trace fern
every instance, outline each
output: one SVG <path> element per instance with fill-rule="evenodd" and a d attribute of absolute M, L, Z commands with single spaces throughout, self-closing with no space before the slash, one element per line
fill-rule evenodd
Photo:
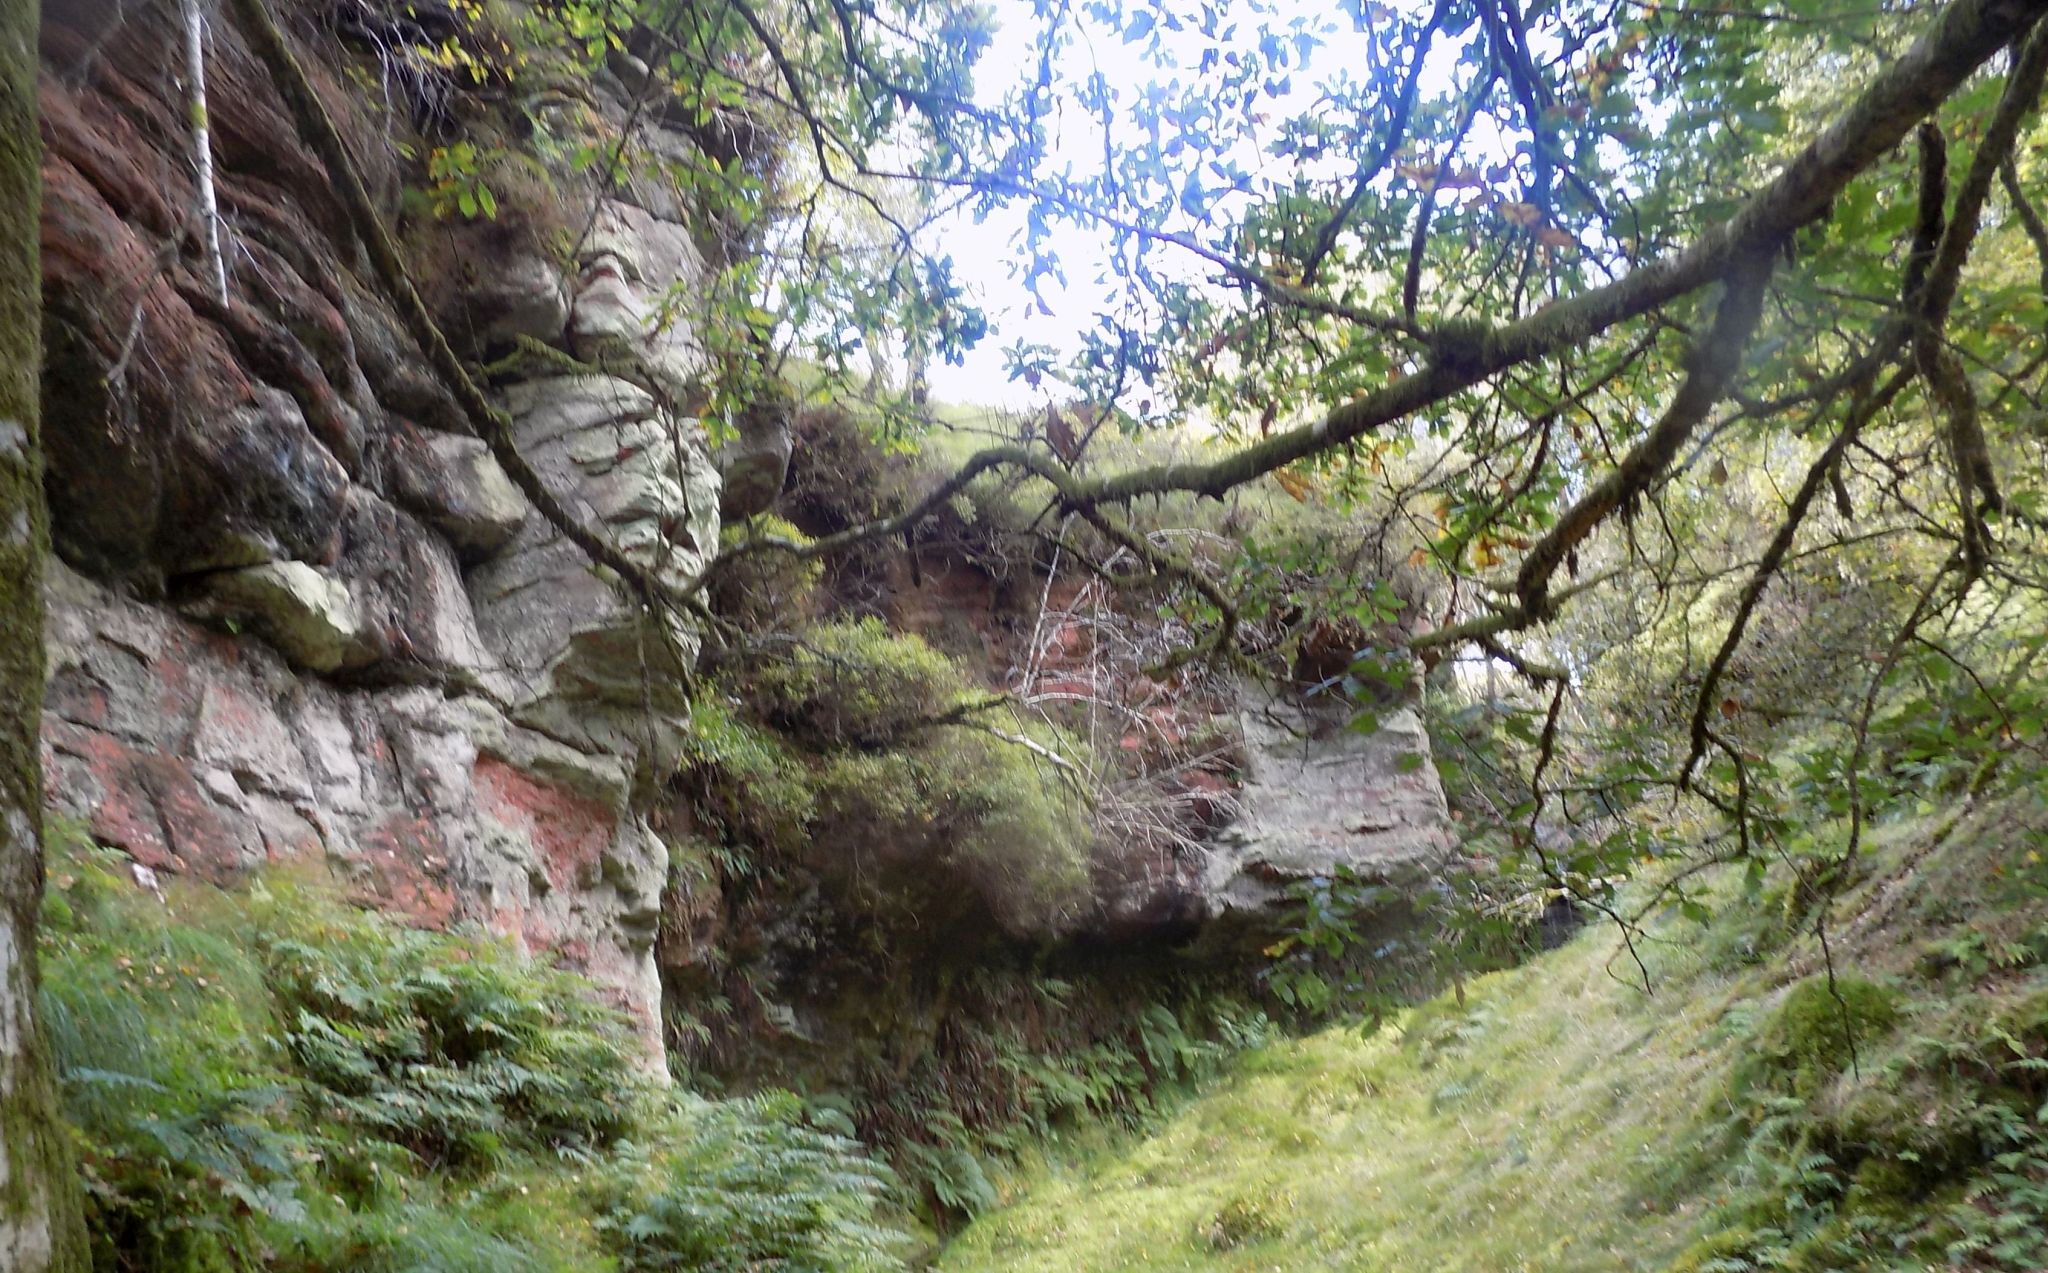
<path fill-rule="evenodd" d="M 875 1212 L 892 1182 L 888 1171 L 850 1140 L 803 1125 L 801 1103 L 785 1093 L 717 1104 L 681 1097 L 656 1151 L 632 1155 L 613 1173 L 597 1227 L 627 1271 L 702 1270 L 706 1273 L 774 1268 L 791 1273 L 859 1273 L 903 1268 L 896 1233 L 876 1223 Z"/>

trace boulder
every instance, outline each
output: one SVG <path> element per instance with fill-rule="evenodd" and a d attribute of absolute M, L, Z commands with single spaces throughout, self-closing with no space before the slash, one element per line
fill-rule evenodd
<path fill-rule="evenodd" d="M 1354 712 L 1346 705 L 1317 706 L 1289 692 L 1248 685 L 1242 692 L 1239 715 L 1246 761 L 1244 781 L 1237 793 L 1238 817 L 1215 833 L 1202 874 L 1202 889 L 1210 916 L 1254 920 L 1275 913 L 1298 883 L 1347 869 L 1365 881 L 1392 884 L 1411 892 L 1447 860 L 1453 846 L 1449 811 L 1419 714 L 1412 706 L 1392 705 L 1378 714 L 1378 727 L 1368 732 L 1353 728 Z"/>
<path fill-rule="evenodd" d="M 277 561 L 209 575 L 206 588 L 211 606 L 253 626 L 294 664 L 316 672 L 329 673 L 360 668 L 378 659 L 374 633 L 352 588 L 345 582 L 302 561 Z"/>
<path fill-rule="evenodd" d="M 571 348 L 580 358 L 593 359 L 622 350 L 645 368 L 653 385 L 672 402 L 687 403 L 708 364 L 693 324 L 694 285 L 705 276 L 705 267 L 690 229 L 679 221 L 660 217 L 633 203 L 614 198 L 602 202 L 577 260 L 581 273 L 568 330 Z"/>
<path fill-rule="evenodd" d="M 474 561 L 486 558 L 509 543 L 524 521 L 528 504 L 480 439 L 456 434 L 429 432 L 395 422 L 390 436 L 388 484 L 397 502 L 443 535 L 463 558 Z"/>
<path fill-rule="evenodd" d="M 559 342 L 570 317 L 570 299 L 560 275 L 552 263 L 535 256 L 522 254 L 492 261 L 488 269 L 475 271 L 462 295 L 470 327 L 480 348 L 506 345 L 521 337 L 547 343 Z"/>
<path fill-rule="evenodd" d="M 738 436 L 727 441 L 717 454 L 723 480 L 720 513 L 723 521 L 734 522 L 768 511 L 775 504 L 786 483 L 793 446 L 789 415 L 781 403 L 768 402 L 747 411 L 738 422 Z"/>

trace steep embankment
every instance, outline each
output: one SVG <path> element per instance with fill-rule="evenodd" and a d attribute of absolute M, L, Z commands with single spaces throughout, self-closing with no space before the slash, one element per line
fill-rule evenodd
<path fill-rule="evenodd" d="M 1134 1143 L 1101 1143 L 1047 1160 L 1013 1184 L 1015 1203 L 968 1229 L 942 1263 L 950 1270 L 1337 1269 L 1539 1270 L 1928 1268 L 2037 1269 L 2048 1259 L 2048 968 L 2048 804 L 2026 795 L 1975 813 L 1901 826 L 1830 914 L 1837 993 L 1830 993 L 1822 951 L 1794 920 L 1787 890 L 1727 897 L 1713 926 L 1665 922 L 1640 949 L 1655 993 L 1645 994 L 1612 928 L 1593 927 L 1565 948 L 1367 1029 L 1343 1028 L 1261 1049 L 1235 1077 Z"/>

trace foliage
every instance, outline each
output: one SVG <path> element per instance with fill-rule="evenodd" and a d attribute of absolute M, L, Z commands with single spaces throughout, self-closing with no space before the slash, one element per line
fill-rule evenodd
<path fill-rule="evenodd" d="M 731 566 L 718 572 L 713 581 L 712 598 L 720 614 L 756 631 L 788 625 L 807 617 L 823 574 L 821 562 L 774 552 L 736 556 Z M 763 515 L 738 525 L 727 525 L 721 528 L 721 553 L 754 538 L 774 537 L 805 545 L 810 539 L 788 521 L 773 515 Z"/>
<path fill-rule="evenodd" d="M 964 699 L 966 688 L 961 674 L 946 658 L 914 636 L 892 634 L 875 618 L 819 625 L 803 632 L 784 656 L 763 662 L 752 671 L 748 694 L 768 721 L 817 745 L 876 747 L 898 740 L 917 727 L 930 724 Z"/>
<path fill-rule="evenodd" d="M 684 736 L 679 767 L 699 808 L 719 827 L 739 841 L 772 852 L 796 852 L 816 815 L 817 798 L 809 770 L 785 740 L 735 714 L 738 701 L 714 692 L 702 695 L 692 704 L 690 727 Z"/>
<path fill-rule="evenodd" d="M 59 826 L 44 919 L 43 1000 L 69 1118 L 85 1165 L 94 1268 L 154 1273 L 222 1273 L 260 1267 L 287 1273 L 524 1273 L 741 1266 L 676 1263 L 719 1231 L 747 1235 L 749 1258 L 814 1269 L 888 1267 L 897 1240 L 874 1215 L 885 1177 L 854 1145 L 801 1127 L 786 1096 L 722 1104 L 655 1094 L 640 1075 L 627 1026 L 582 979 L 520 957 L 497 938 L 417 932 L 343 907 L 318 881 L 268 878 L 247 898 L 173 881 L 160 896 L 135 885 L 125 861 Z"/>
<path fill-rule="evenodd" d="M 1895 739 L 1927 780 L 1961 781 L 1950 738 L 1981 768 L 2038 748 L 2034 659 L 2005 653 L 2041 609 L 2034 426 L 2040 321 L 2038 163 L 2028 147 L 2042 48 L 2025 55 L 2032 10 L 1959 4 L 1741 15 L 1567 1 L 1528 12 L 1493 0 L 1352 6 L 1348 16 L 1255 4 L 1170 5 L 1138 0 L 1024 7 L 999 15 L 1017 78 L 969 86 L 998 16 L 967 5 L 831 3 L 783 9 L 744 4 L 685 33 L 662 86 L 704 117 L 743 114 L 794 140 L 781 165 L 744 163 L 724 204 L 765 259 L 732 258 L 705 330 L 729 400 L 762 349 L 807 347 L 823 399 L 852 398 L 863 359 L 887 405 L 859 418 L 891 441 L 915 426 L 917 395 L 884 383 L 983 334 L 946 256 L 919 244 L 920 218 L 950 198 L 1020 230 L 1020 282 L 1047 315 L 1062 292 L 1088 313 L 1072 360 L 1019 339 L 1011 362 L 1047 409 L 1006 429 L 977 463 L 1059 486 L 1057 507 L 1117 523 L 1147 496 L 1223 496 L 1270 484 L 1338 531 L 1299 555 L 1249 536 L 1245 553 L 1147 560 L 1180 620 L 1291 655 L 1319 633 L 1348 654 L 1397 627 L 1431 660 L 1465 660 L 1463 678 L 1514 681 L 1489 729 L 1521 735 L 1468 815 L 1524 884 L 1600 903 L 1642 863 L 1688 844 L 1765 863 L 1808 853 L 1793 812 L 1824 790 L 1830 813 L 1863 815 Z M 1174 461 L 1073 465 L 1053 425 L 1073 415 L 1160 440 L 1199 420 L 1208 433 Z M 1452 586 L 1387 597 L 1357 587 L 1398 567 L 1433 570 Z M 637 22 L 565 9 L 590 55 Z M 1538 850 L 1560 821 L 1586 829 L 1565 861 Z M 1803 145 L 1829 120 L 1837 163 L 1801 159 Z M 1671 791 L 1663 823 L 1615 816 Z M 1089 254 L 1103 263 L 1099 290 L 1067 278 Z M 847 497 L 839 520 L 870 521 L 882 505 Z M 1981 701 L 1974 719 L 1954 713 L 1968 681 Z M 1901 647 L 1868 658 L 1873 628 Z"/>
<path fill-rule="evenodd" d="M 480 158 L 475 145 L 466 141 L 458 141 L 444 147 L 435 147 L 427 157 L 427 179 L 431 183 L 428 191 L 435 216 L 446 218 L 458 212 L 467 220 L 481 216 L 495 220 L 497 216 L 497 197 L 480 173 Z"/>
<path fill-rule="evenodd" d="M 799 1273 L 845 1273 L 902 1268 L 899 1235 L 877 1223 L 876 1212 L 890 1184 L 886 1172 L 850 1140 L 806 1127 L 801 1104 L 787 1094 L 718 1104 L 688 1099 L 612 1172 L 600 1191 L 604 1210 L 596 1226 L 627 1270 L 704 1270 L 708 1273 L 773 1268 Z"/>
<path fill-rule="evenodd" d="M 1086 807 L 1059 766 L 1079 754 L 1076 742 L 1042 726 L 1019 724 L 994 696 L 976 697 L 960 667 L 916 637 L 893 634 L 871 618 L 812 625 L 768 645 L 767 654 L 722 672 L 698 707 L 698 721 L 685 745 L 685 769 L 700 810 L 722 829 L 739 861 L 777 871 L 799 866 L 828 880 L 855 908 L 940 934 L 965 915 L 992 917 L 1006 932 L 1052 934 L 1064 930 L 1088 896 Z"/>
<path fill-rule="evenodd" d="M 345 918 L 264 940 L 267 980 L 281 1025 L 280 1041 L 335 1142 L 334 1154 L 345 1155 L 349 1144 L 389 1144 L 405 1149 L 427 1166 L 479 1170 L 499 1165 L 508 1152 L 585 1155 L 623 1136 L 642 1093 L 632 1080 L 634 1042 L 615 1012 L 595 1004 L 584 983 L 531 962 L 502 942 L 463 941 Z"/>
<path fill-rule="evenodd" d="M 1773 1269 L 2040 1268 L 2048 1213 L 2041 1186 L 2048 1132 L 2040 1118 L 2048 1060 L 2048 970 L 2031 954 L 1976 965 L 1951 958 L 1957 942 L 2023 952 L 2048 922 L 2048 880 L 2035 857 L 2048 827 L 2048 802 L 2021 793 L 1962 817 L 1938 815 L 1888 827 L 1871 872 L 1834 902 L 1832 991 L 1818 940 L 1788 931 L 1758 955 L 1727 959 L 1751 939 L 1746 913 L 1781 907 L 1779 888 L 1748 894 L 1739 869 L 1722 873 L 1710 929 L 1673 914 L 1656 926 L 1645 949 L 1656 993 L 1645 995 L 1614 967 L 1629 958 L 1613 928 L 1593 925 L 1562 949 L 1399 1015 L 1365 1036 L 1346 1028 L 1260 1048 L 1220 1085 L 1139 1137 L 1091 1141 L 1027 1172 L 1018 1202 L 975 1223 L 947 1252 L 941 1268 L 1245 1268 L 1227 1239 L 1243 1227 L 1257 1267 L 1643 1269 L 1712 1273 Z M 1230 1225 L 1260 1210 L 1270 1225 Z"/>

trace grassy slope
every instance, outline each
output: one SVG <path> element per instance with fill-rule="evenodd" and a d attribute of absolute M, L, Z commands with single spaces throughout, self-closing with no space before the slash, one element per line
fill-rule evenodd
<path fill-rule="evenodd" d="M 1863 1030 L 1854 1073 L 1788 1033 L 1787 986 L 1805 985 L 1819 1003 L 1821 962 L 1811 938 L 1783 936 L 1783 897 L 1732 898 L 1712 930 L 1672 922 L 1645 951 L 1655 995 L 1617 980 L 1630 967 L 1611 930 L 1595 928 L 1537 962 L 1469 984 L 1463 1007 L 1447 996 L 1366 1035 L 1344 1028 L 1272 1047 L 1144 1138 L 1038 1164 L 1016 1181 L 1014 1204 L 971 1226 L 944 1256 L 945 1270 L 1347 1269 L 1374 1270 L 1560 1270 L 1685 1269 L 1933 1267 L 1958 1240 L 1976 1244 L 1972 1268 L 2041 1268 L 2041 1208 L 2028 1185 L 1989 1185 L 1998 1152 L 2048 1155 L 2048 1137 L 2035 1122 L 2048 1037 L 2048 914 L 2042 802 L 2022 797 L 1965 820 L 1935 820 L 1897 831 L 1833 918 L 1835 958 L 1896 995 L 1903 1025 Z M 1766 1127 L 1765 1109 L 1796 1110 L 1784 1135 Z M 2013 1229 L 2005 1254 L 1980 1233 Z M 1794 1164 L 1807 1175 L 1802 1189 L 1786 1185 Z M 2034 1165 L 2004 1174 L 2038 1179 Z"/>
<path fill-rule="evenodd" d="M 1699 1220 L 1697 1205 L 1675 1212 L 1621 1203 L 1653 1178 L 1672 1145 L 1691 1135 L 1726 1066 L 1717 1024 L 1735 983 L 1709 973 L 1649 1000 L 1606 974 L 1611 939 L 1595 933 L 1536 963 L 1472 983 L 1462 1012 L 1449 1000 L 1425 1006 L 1363 1039 L 1355 1029 L 1337 1029 L 1263 1050 L 1230 1082 L 1196 1102 L 1147 1139 L 1042 1169 L 1019 1204 L 974 1226 L 947 1252 L 946 1269 L 1058 1270 L 1319 1268 L 1480 1270 L 1657 1268 L 1688 1241 Z"/>

